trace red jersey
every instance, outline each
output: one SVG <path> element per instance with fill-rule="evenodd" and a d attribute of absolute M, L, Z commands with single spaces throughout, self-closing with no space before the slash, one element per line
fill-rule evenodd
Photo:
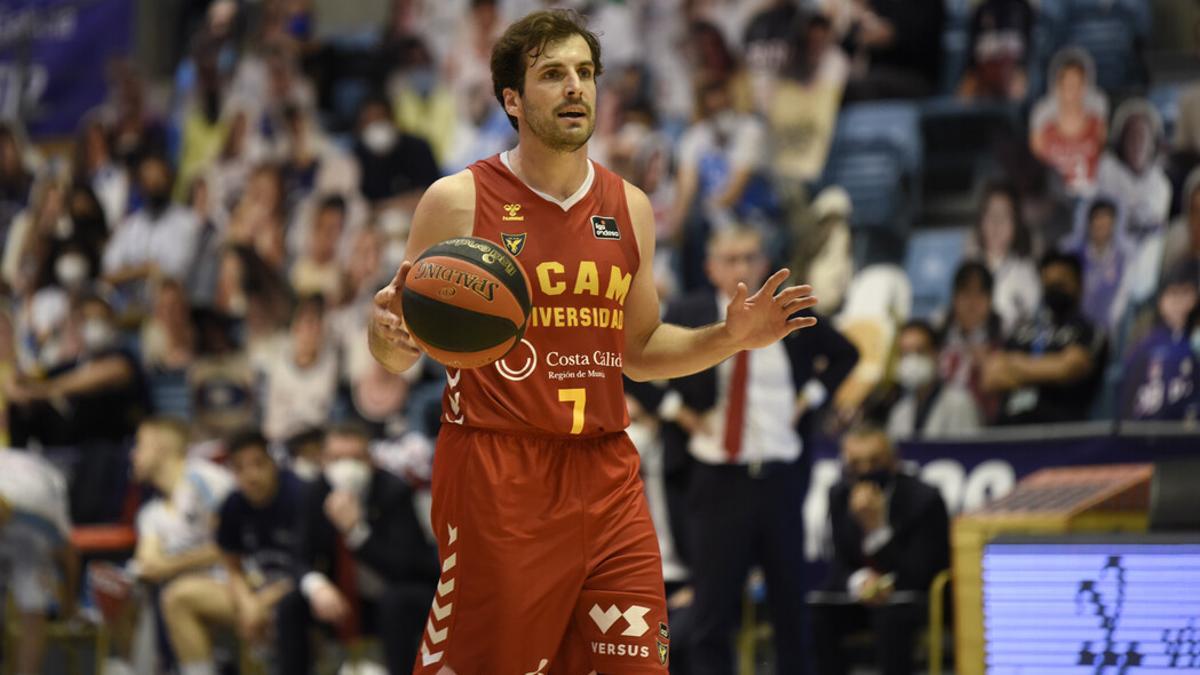
<path fill-rule="evenodd" d="M 622 378 L 625 331 L 625 305 L 640 258 L 622 178 L 589 160 L 588 177 L 575 195 L 560 203 L 531 189 L 509 169 L 502 154 L 471 164 L 476 190 L 473 235 L 500 243 L 521 263 L 531 282 L 532 313 L 522 340 L 503 360 L 477 369 L 447 369 L 448 384 L 443 397 L 443 422 L 469 427 L 560 436 L 591 436 L 623 430 L 629 423 Z"/>

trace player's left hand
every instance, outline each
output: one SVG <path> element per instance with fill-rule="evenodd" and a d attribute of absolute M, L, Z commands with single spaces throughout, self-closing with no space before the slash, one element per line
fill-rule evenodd
<path fill-rule="evenodd" d="M 744 283 L 739 283 L 735 294 L 727 308 L 725 327 L 728 337 L 741 349 L 755 349 L 770 345 L 796 330 L 813 326 L 818 320 L 814 317 L 792 317 L 795 313 L 812 307 L 817 304 L 817 298 L 812 295 L 812 287 L 808 285 L 793 286 L 778 292 L 780 287 L 790 274 L 787 268 L 774 272 L 752 296 Z"/>
<path fill-rule="evenodd" d="M 329 494 L 324 503 L 324 509 L 327 516 L 337 529 L 344 534 L 351 530 L 360 522 L 362 515 L 362 509 L 357 497 L 349 492 L 335 490 Z"/>

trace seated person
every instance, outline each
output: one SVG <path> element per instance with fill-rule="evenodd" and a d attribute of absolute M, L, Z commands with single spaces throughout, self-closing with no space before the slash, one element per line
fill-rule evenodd
<path fill-rule="evenodd" d="M 848 672 L 841 643 L 843 637 L 869 626 L 874 631 L 878 662 L 884 675 L 911 674 L 915 638 L 925 609 L 924 596 L 935 576 L 949 565 L 949 517 L 939 490 L 898 471 L 897 454 L 882 429 L 859 425 L 845 433 L 841 449 L 845 478 L 830 489 L 829 510 L 834 552 L 822 602 L 814 605 L 813 621 L 816 670 L 823 675 L 840 675 Z"/>
<path fill-rule="evenodd" d="M 289 468 L 295 476 L 306 483 L 312 483 L 319 479 L 322 471 L 321 460 L 325 439 L 325 432 L 323 428 L 317 427 L 312 427 L 299 432 L 288 438 L 284 444 L 290 460 Z"/>
<path fill-rule="evenodd" d="M 132 452 L 133 475 L 137 481 L 153 486 L 161 495 L 143 506 L 137 517 L 138 544 L 130 567 L 136 577 L 157 589 L 162 619 L 183 675 L 206 675 L 212 673 L 210 639 L 197 618 L 209 619 L 206 603 L 210 601 L 221 556 L 214 539 L 218 510 L 233 486 L 233 479 L 224 468 L 202 459 L 187 458 L 188 432 L 183 422 L 162 418 L 154 418 L 142 423 L 137 432 L 137 442 Z"/>
<path fill-rule="evenodd" d="M 68 618 L 74 615 L 79 570 L 77 555 L 70 542 L 66 481 L 55 468 L 35 455 L 17 450 L 0 450 L 0 569 L 6 570 L 0 578 L 0 601 L 7 605 L 6 595 L 11 594 L 19 617 L 16 629 L 21 637 L 16 647 L 15 662 L 17 675 L 34 675 L 42 673 L 47 619 L 55 613 L 60 618 Z M 53 578 L 59 574 L 62 581 L 56 586 Z"/>
<path fill-rule="evenodd" d="M 8 383 L 6 393 L 10 403 L 9 422 L 13 446 L 24 447 L 34 437 L 44 445 L 72 445 L 104 441 L 121 442 L 129 438 L 148 409 L 145 388 L 137 362 L 129 352 L 120 346 L 112 308 L 98 295 L 83 297 L 73 308 L 67 329 L 81 346 L 78 358 L 42 379 L 21 378 Z"/>
<path fill-rule="evenodd" d="M 334 405 L 339 376 L 339 364 L 332 336 L 325 326 L 326 301 L 319 295 L 311 295 L 301 300 L 294 310 L 290 331 L 290 339 L 283 348 L 268 357 L 263 375 L 263 431 L 272 442 L 282 441 L 295 432 L 328 421 Z"/>
<path fill-rule="evenodd" d="M 1113 325 L 1121 318 L 1112 316 L 1114 301 L 1122 284 L 1122 280 L 1131 263 L 1129 240 L 1127 236 L 1125 214 L 1118 209 L 1117 203 L 1105 197 L 1097 197 L 1087 204 L 1084 217 L 1074 236 L 1069 240 L 1065 248 L 1079 256 L 1083 266 L 1083 286 L 1082 309 L 1084 317 L 1102 330 Z"/>
<path fill-rule="evenodd" d="M 1027 0 L 986 0 L 977 6 L 971 16 L 967 68 L 958 87 L 958 95 L 966 99 L 1023 102 L 1028 92 L 1026 69 L 1032 54 L 1032 35 L 1036 18 L 1035 13 Z"/>
<path fill-rule="evenodd" d="M 1121 414 L 1123 419 L 1139 419 L 1172 420 L 1195 419 L 1200 412 L 1200 357 L 1193 349 L 1197 318 L 1196 311 L 1200 278 L 1200 265 L 1193 261 L 1181 264 L 1169 273 L 1158 297 L 1158 325 L 1148 336 L 1134 347 L 1126 363 L 1121 398 Z"/>
<path fill-rule="evenodd" d="M 299 588 L 284 598 L 277 608 L 277 656 L 282 672 L 298 675 L 312 672 L 310 629 L 317 622 L 337 629 L 342 641 L 353 641 L 365 632 L 387 637 L 382 643 L 389 673 L 407 673 L 415 662 L 440 571 L 435 549 L 426 538 L 413 507 L 412 490 L 400 479 L 370 464 L 367 434 L 356 426 L 333 427 L 327 434 L 322 458 L 324 474 L 307 490 L 297 528 Z"/>
<path fill-rule="evenodd" d="M 264 642 L 279 601 L 293 589 L 295 525 L 302 497 L 303 485 L 291 472 L 279 469 L 269 453 L 266 439 L 255 431 L 238 434 L 226 444 L 226 456 L 237 482 L 237 489 L 229 495 L 221 507 L 216 538 L 224 559 L 228 579 L 223 581 L 212 578 L 198 579 L 192 585 L 193 595 L 190 602 L 179 606 L 180 611 L 194 614 L 193 625 L 199 628 L 202 622 L 236 626 L 238 637 L 247 645 Z M 204 667 L 212 668 L 211 659 Z"/>
<path fill-rule="evenodd" d="M 1099 389 L 1107 353 L 1107 344 L 1103 333 L 1083 316 L 1080 306 L 1083 283 L 1082 264 L 1077 256 L 1053 252 L 1043 257 L 1040 267 L 1043 290 L 1043 307 L 1033 319 L 1016 328 L 1005 350 L 993 353 L 985 363 L 983 381 L 985 390 L 1007 393 L 999 422 L 1011 424 L 1055 423 L 1086 420 L 1095 392 Z"/>
<path fill-rule="evenodd" d="M 1043 163 L 1054 168 L 1072 196 L 1088 195 L 1094 188 L 1099 162 L 1107 134 L 1107 105 L 1103 97 L 1094 87 L 1094 66 L 1089 55 L 1078 47 L 1067 47 L 1056 55 L 1050 66 L 1052 91 L 1035 106 L 1029 123 L 1031 152 Z"/>
<path fill-rule="evenodd" d="M 920 320 L 910 320 L 901 330 L 897 339 L 899 354 L 896 376 L 903 393 L 889 413 L 887 428 L 889 436 L 895 438 L 918 437 L 933 438 L 951 435 L 962 435 L 978 431 L 981 425 L 981 413 L 968 390 L 960 385 L 942 380 L 938 375 L 937 360 L 938 345 L 935 333 L 929 324 Z"/>
<path fill-rule="evenodd" d="M 993 308 L 994 279 L 986 265 L 977 261 L 967 261 L 960 265 L 954 276 L 951 309 L 941 330 L 941 346 L 938 358 L 940 376 L 947 383 L 966 388 L 971 394 L 980 410 L 982 423 L 994 419 L 997 404 L 996 397 L 983 391 L 981 385 L 982 367 L 988 355 L 1003 345 L 1002 320 Z"/>

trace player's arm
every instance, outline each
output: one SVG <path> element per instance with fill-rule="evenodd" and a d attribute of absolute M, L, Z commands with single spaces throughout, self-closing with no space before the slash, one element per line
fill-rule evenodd
<path fill-rule="evenodd" d="M 689 328 L 661 322 L 659 311 L 659 301 L 653 277 L 655 238 L 653 211 L 648 199 L 640 190 L 626 182 L 626 195 L 639 248 L 640 264 L 632 282 L 626 306 L 626 341 L 624 358 L 624 374 L 637 381 L 682 377 L 710 368 L 737 352 L 769 345 L 795 330 L 814 325 L 817 319 L 810 317 L 790 317 L 797 312 L 817 304 L 809 286 L 795 286 L 776 293 L 789 274 L 787 269 L 777 271 L 753 294 L 742 284 L 727 309 L 727 319 L 701 328 Z"/>
<path fill-rule="evenodd" d="M 424 194 L 415 209 L 405 253 L 406 259 L 390 283 L 376 294 L 374 300 L 375 306 L 368 324 L 368 340 L 371 353 L 384 368 L 393 373 L 403 372 L 415 363 L 420 353 L 404 326 L 403 317 L 394 311 L 393 301 L 402 291 L 405 278 L 413 260 L 429 247 L 450 238 L 470 235 L 473 228 L 475 193 L 474 178 L 468 169 L 434 182 Z"/>

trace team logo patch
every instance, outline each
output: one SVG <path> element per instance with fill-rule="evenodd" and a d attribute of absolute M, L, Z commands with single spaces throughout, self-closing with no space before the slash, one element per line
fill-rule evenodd
<path fill-rule="evenodd" d="M 666 665 L 668 661 L 669 647 L 660 640 L 656 640 L 657 649 L 660 662 L 662 665 Z"/>
<path fill-rule="evenodd" d="M 670 640 L 670 633 L 667 625 L 663 622 L 659 622 L 659 636 L 665 640 Z"/>
<path fill-rule="evenodd" d="M 527 238 L 527 233 L 512 234 L 501 233 L 501 239 L 506 249 L 514 256 L 518 256 L 523 249 Z"/>
<path fill-rule="evenodd" d="M 523 221 L 525 217 L 518 214 L 523 207 L 518 203 L 508 203 L 503 206 L 506 215 L 502 217 L 502 221 Z"/>
<path fill-rule="evenodd" d="M 594 215 L 591 218 L 594 236 L 598 239 L 609 240 L 619 240 L 621 237 L 616 218 L 611 217 Z"/>

